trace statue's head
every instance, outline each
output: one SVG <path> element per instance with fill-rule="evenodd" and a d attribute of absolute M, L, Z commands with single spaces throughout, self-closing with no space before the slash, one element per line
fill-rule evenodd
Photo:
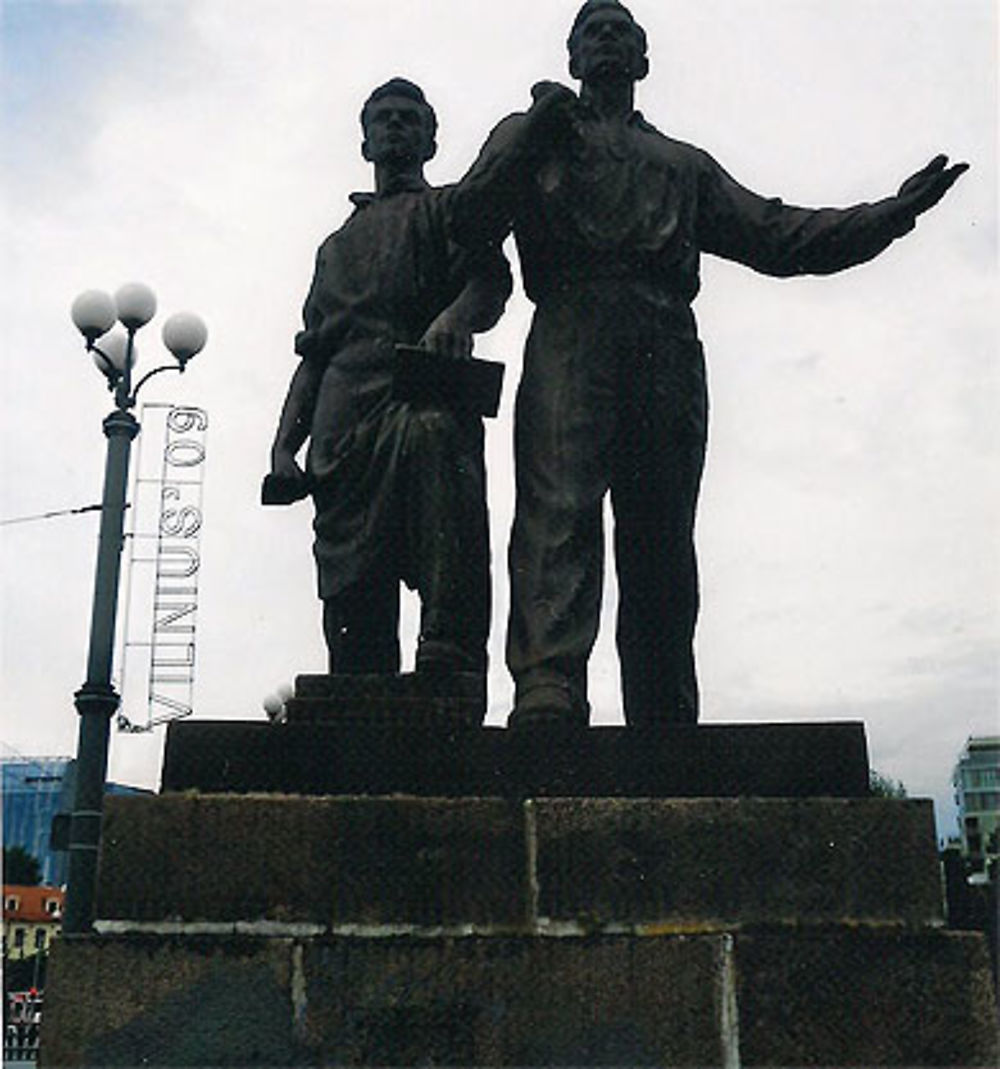
<path fill-rule="evenodd" d="M 648 72 L 647 45 L 646 34 L 625 6 L 616 0 L 586 0 L 576 16 L 567 41 L 569 56 L 569 70 L 572 77 L 585 82 L 608 77 L 627 78 L 632 81 L 642 80 Z"/>
<path fill-rule="evenodd" d="M 360 116 L 363 133 L 362 153 L 365 159 L 374 163 L 409 160 L 423 163 L 432 158 L 436 151 L 435 139 L 437 124 L 435 112 L 417 85 L 405 79 L 396 77 L 376 88 L 370 95 L 363 106 Z"/>

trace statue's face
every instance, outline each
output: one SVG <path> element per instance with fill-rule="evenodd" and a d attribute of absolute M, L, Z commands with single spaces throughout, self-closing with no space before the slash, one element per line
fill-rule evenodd
<path fill-rule="evenodd" d="M 570 69 L 573 76 L 584 82 L 613 77 L 635 80 L 642 77 L 645 72 L 643 59 L 635 26 L 628 14 L 620 9 L 611 6 L 596 9 L 579 28 L 570 60 Z"/>
<path fill-rule="evenodd" d="M 383 163 L 413 161 L 425 162 L 430 157 L 432 150 L 425 110 L 417 101 L 403 96 L 386 96 L 368 105 L 365 114 L 365 139 L 363 147 L 363 157 L 373 163 Z"/>

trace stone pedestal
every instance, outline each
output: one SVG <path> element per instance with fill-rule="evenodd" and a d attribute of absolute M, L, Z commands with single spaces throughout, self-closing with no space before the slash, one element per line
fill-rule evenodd
<path fill-rule="evenodd" d="M 103 1066 L 719 1066 L 995 1066 L 995 1021 L 985 949 L 971 934 L 847 928 L 638 936 L 595 934 L 570 938 L 499 935 L 440 936 L 136 935 L 98 936 L 58 946 L 43 1032 L 42 1065 Z"/>
<path fill-rule="evenodd" d="M 272 740 L 286 761 L 290 738 L 347 739 L 340 724 L 176 725 L 166 766 L 162 796 L 108 798 L 100 869 L 98 934 L 59 942 L 52 961 L 43 1035 L 43 1065 L 260 1066 L 338 1065 L 589 1066 L 835 1066 L 995 1065 L 995 1006 L 986 946 L 978 936 L 945 932 L 931 803 L 852 797 L 858 775 L 812 798 L 788 754 L 805 752 L 811 727 L 699 728 L 661 736 L 645 766 L 629 733 L 575 735 L 579 749 L 535 770 L 513 790 L 501 774 L 514 748 L 544 737 L 468 730 L 425 742 L 446 790 L 434 797 L 430 772 L 418 777 L 420 750 L 394 767 L 396 775 L 425 788 L 415 793 L 331 792 L 295 796 L 270 791 L 261 737 Z M 730 797 L 625 797 L 628 784 L 718 784 L 722 764 Z M 603 773 L 603 796 L 559 797 L 547 793 L 629 752 L 638 767 Z M 847 770 L 865 753 L 853 725 L 827 725 L 812 739 L 838 740 Z M 200 737 L 253 740 L 226 773 L 219 762 L 223 751 L 193 753 Z M 739 765 L 737 739 L 760 759 L 768 737 L 777 764 L 769 771 Z M 382 753 L 408 753 L 415 739 L 382 728 Z M 361 765 L 332 758 L 335 776 L 350 782 Z M 752 797 L 746 785 L 771 785 L 773 797 Z M 385 768 L 371 773 L 376 787 L 394 782 Z M 475 782 L 479 791 L 460 797 L 458 785 Z M 194 769 L 211 790 L 194 790 Z M 782 781 L 799 793 L 779 797 Z M 217 790 L 224 775 L 237 790 Z"/>
<path fill-rule="evenodd" d="M 345 715 L 339 700 L 326 705 L 322 699 L 297 699 L 290 703 L 290 723 L 182 720 L 168 726 L 161 790 L 218 793 L 282 792 L 309 795 L 406 795 L 444 797 L 865 797 L 868 793 L 868 761 L 864 728 L 861 723 L 723 724 L 636 729 L 622 727 L 507 729 L 461 725 L 450 715 L 436 716 L 436 703 L 392 718 L 381 708 L 360 707 Z M 296 701 L 310 705 L 309 717 L 298 718 Z"/>

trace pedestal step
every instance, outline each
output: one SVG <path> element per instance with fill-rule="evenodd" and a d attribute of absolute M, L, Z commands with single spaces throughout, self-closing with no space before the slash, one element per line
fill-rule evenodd
<path fill-rule="evenodd" d="M 530 1066 L 794 1066 L 983 1066 L 996 1064 L 997 1044 L 988 959 L 981 938 L 951 933 L 857 928 L 697 935 L 419 939 L 103 936 L 62 939 L 53 950 L 42 1040 L 42 1066 L 376 1066 L 395 1065 Z"/>
<path fill-rule="evenodd" d="M 354 712 L 315 722 L 174 721 L 168 729 L 162 781 L 163 791 L 270 792 L 321 795 L 403 794 L 442 797 L 867 797 L 869 769 L 862 723 L 726 724 L 629 729 L 621 727 L 504 729 L 457 726 L 453 719 L 367 711 L 359 703 Z M 293 702 L 323 702 L 321 698 L 302 698 Z"/>
<path fill-rule="evenodd" d="M 97 912 L 102 921 L 269 922 L 308 924 L 328 933 L 360 926 L 379 932 L 433 927 L 449 931 L 587 932 L 605 930 L 695 930 L 770 924 L 888 923 L 914 926 L 943 924 L 941 886 L 931 803 L 919 800 L 545 799 L 510 802 L 498 799 L 322 798 L 174 794 L 107 798 Z"/>
<path fill-rule="evenodd" d="M 396 724 L 422 725 L 424 729 L 452 726 L 479 727 L 486 713 L 486 678 L 483 674 L 469 673 L 428 674 L 424 673 L 403 673 L 394 675 L 378 674 L 346 675 L 300 675 L 296 677 L 294 695 L 286 704 L 286 715 L 289 723 L 305 723 L 360 720 L 371 722 L 386 720 Z"/>

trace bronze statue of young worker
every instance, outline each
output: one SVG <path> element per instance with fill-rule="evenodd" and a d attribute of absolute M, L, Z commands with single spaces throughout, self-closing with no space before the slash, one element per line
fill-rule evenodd
<path fill-rule="evenodd" d="M 571 75 L 583 82 L 579 95 L 551 82 L 535 86 L 532 109 L 501 121 L 462 183 L 457 219 L 462 240 L 498 242 L 513 228 L 527 293 L 537 306 L 527 344 L 515 415 L 516 505 L 510 552 L 511 602 L 507 657 L 517 690 L 512 725 L 588 718 L 586 669 L 598 626 L 603 570 L 602 501 L 610 490 L 620 599 L 617 630 L 625 717 L 630 725 L 694 722 L 698 714 L 698 694 L 692 645 L 699 603 L 693 529 L 706 440 L 707 409 L 703 357 L 690 305 L 699 290 L 699 255 L 713 253 L 775 276 L 831 273 L 871 259 L 914 226 L 915 217 L 939 201 L 967 165 L 949 166 L 942 156 L 906 181 L 894 197 L 849 208 L 808 210 L 761 197 L 740 186 L 707 152 L 662 135 L 634 109 L 634 86 L 648 71 L 645 33 L 618 0 L 588 0 L 576 17 L 568 41 Z"/>
<path fill-rule="evenodd" d="M 495 247 L 471 251 L 456 244 L 451 235 L 451 189 L 429 187 L 422 170 L 435 151 L 436 116 L 419 87 L 398 77 L 374 90 L 362 109 L 363 155 L 374 167 L 375 192 L 352 195 L 354 214 L 320 246 L 295 348 L 301 359 L 290 385 L 271 452 L 272 471 L 264 483 L 264 503 L 283 503 L 311 494 L 315 505 L 314 547 L 330 673 L 396 673 L 401 668 L 398 632 L 400 581 L 419 592 L 421 611 L 416 667 L 419 672 L 485 672 L 490 610 L 490 573 L 481 418 L 440 405 L 414 404 L 392 397 L 394 346 L 416 344 L 461 360 L 472 355 L 472 336 L 497 322 L 511 288 L 509 267 Z M 309 443 L 304 472 L 295 458 L 308 438 Z"/>

